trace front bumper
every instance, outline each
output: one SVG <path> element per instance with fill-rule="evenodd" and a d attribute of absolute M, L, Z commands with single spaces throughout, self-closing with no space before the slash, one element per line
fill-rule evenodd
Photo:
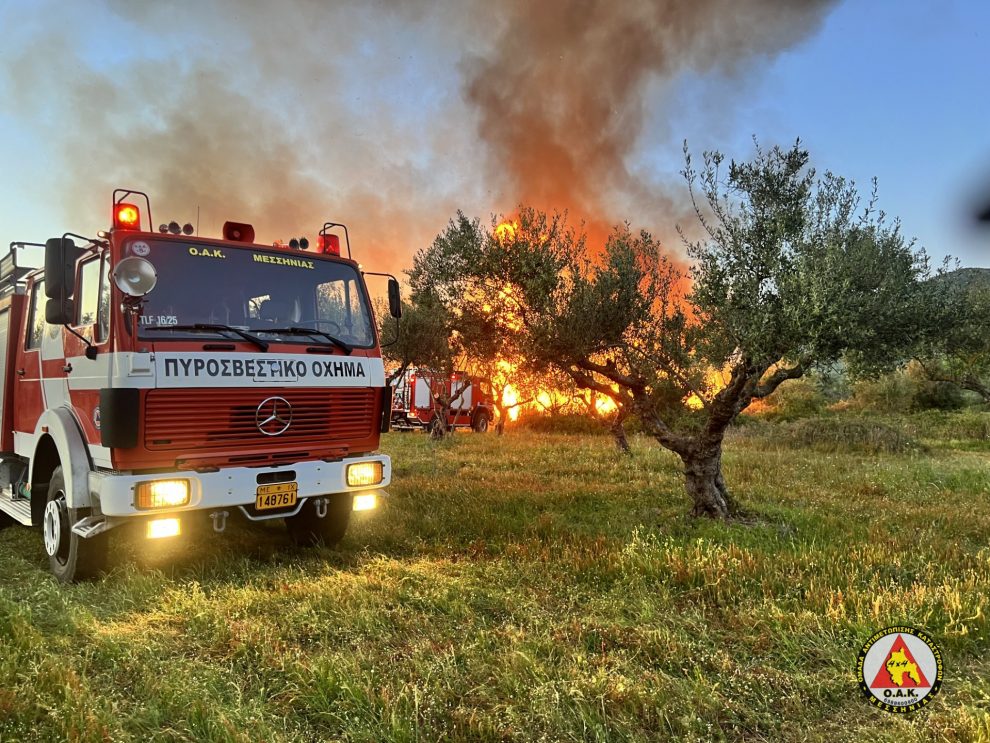
<path fill-rule="evenodd" d="M 369 455 L 330 462 L 308 461 L 273 467 L 244 467 L 226 468 L 213 472 L 179 471 L 163 473 L 133 475 L 98 472 L 89 472 L 89 488 L 95 502 L 99 502 L 102 514 L 108 517 L 147 516 L 162 513 L 170 513 L 254 505 L 258 486 L 271 481 L 271 476 L 295 473 L 291 480 L 298 482 L 298 496 L 300 500 L 310 497 L 347 492 L 379 492 L 391 483 L 391 459 L 385 455 Z M 187 506 L 140 511 L 135 504 L 135 492 L 137 484 L 144 481 L 186 478 L 190 483 L 190 499 Z M 382 463 L 383 479 L 380 484 L 351 488 L 346 481 L 346 468 L 350 463 L 377 461 Z"/>

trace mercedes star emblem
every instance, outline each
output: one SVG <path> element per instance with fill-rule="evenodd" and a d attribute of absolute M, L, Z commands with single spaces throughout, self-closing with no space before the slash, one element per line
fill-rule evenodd
<path fill-rule="evenodd" d="M 290 426 L 292 422 L 292 409 L 290 404 L 284 397 L 269 397 L 259 404 L 256 411 L 256 424 L 260 432 L 267 436 L 276 436 L 285 432 Z"/>

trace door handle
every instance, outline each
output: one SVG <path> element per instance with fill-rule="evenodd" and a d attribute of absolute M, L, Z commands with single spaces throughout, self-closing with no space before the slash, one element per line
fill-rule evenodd
<path fill-rule="evenodd" d="M 18 369 L 16 372 L 18 376 L 24 376 L 26 372 L 25 369 L 21 368 L 22 369 Z"/>
<path fill-rule="evenodd" d="M 72 363 L 68 364 L 67 364 L 62 367 L 63 372 L 67 374 L 72 372 L 73 368 L 71 364 Z"/>

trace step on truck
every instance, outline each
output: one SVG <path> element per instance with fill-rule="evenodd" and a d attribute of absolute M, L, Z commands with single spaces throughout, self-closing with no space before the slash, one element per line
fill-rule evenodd
<path fill-rule="evenodd" d="M 299 544 L 334 544 L 342 538 L 352 512 L 376 508 L 391 477 L 390 458 L 376 452 L 390 421 L 391 388 L 386 385 L 377 328 L 363 271 L 352 258 L 346 226 L 326 221 L 311 249 L 306 237 L 268 245 L 256 244 L 251 224 L 227 222 L 221 239 L 194 236 L 192 225 L 164 224 L 154 232 L 149 198 L 141 192 L 119 189 L 113 193 L 110 228 L 91 238 L 69 232 L 41 243 L 14 242 L 0 266 L 0 522 L 39 526 L 52 573 L 63 583 L 94 576 L 107 566 L 109 531 L 130 523 L 146 539 L 195 538 L 224 530 L 229 519 L 284 519 L 289 538 Z M 389 311 L 399 315 L 399 284 L 388 274 L 372 274 L 388 278 Z M 341 233 L 348 253 L 341 256 Z"/>

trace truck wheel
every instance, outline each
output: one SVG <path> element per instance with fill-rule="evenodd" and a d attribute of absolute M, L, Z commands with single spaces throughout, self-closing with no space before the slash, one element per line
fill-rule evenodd
<path fill-rule="evenodd" d="M 84 516 L 79 509 L 70 509 L 67 505 L 63 472 L 61 467 L 57 467 L 53 472 L 49 485 L 42 525 L 45 551 L 49 558 L 50 570 L 60 583 L 70 583 L 95 577 L 105 570 L 108 556 L 107 532 L 88 538 L 82 538 L 71 531 L 71 526 Z"/>
<path fill-rule="evenodd" d="M 321 519 L 317 514 L 316 505 L 317 497 L 312 497 L 305 500 L 299 513 L 291 517 L 287 517 L 285 521 L 290 538 L 297 546 L 315 546 L 322 545 L 333 548 L 343 538 L 348 525 L 354 499 L 350 493 L 322 496 L 329 500 L 326 515 Z"/>
<path fill-rule="evenodd" d="M 489 427 L 489 416 L 482 412 L 476 415 L 473 426 L 473 430 L 477 433 L 486 433 Z"/>

